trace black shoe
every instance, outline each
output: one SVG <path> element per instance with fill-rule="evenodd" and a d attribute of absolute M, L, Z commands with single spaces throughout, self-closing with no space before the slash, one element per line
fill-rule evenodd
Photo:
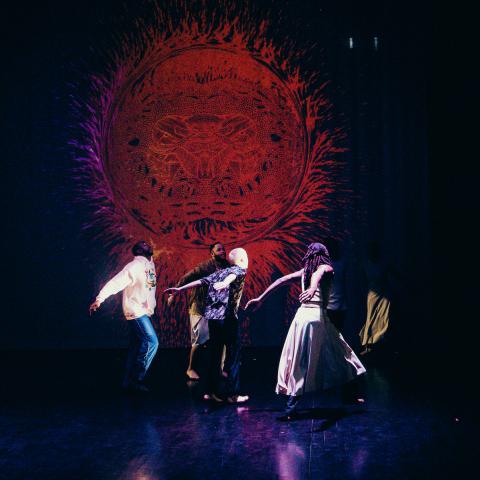
<path fill-rule="evenodd" d="M 150 390 L 144 385 L 140 383 L 136 382 L 131 382 L 128 384 L 123 386 L 124 391 L 128 393 L 149 393 Z"/>
<path fill-rule="evenodd" d="M 290 421 L 296 419 L 294 418 L 298 418 L 297 407 L 301 398 L 301 396 L 291 396 L 291 394 L 288 398 L 285 410 L 283 415 L 277 417 L 277 420 L 282 421 Z"/>
<path fill-rule="evenodd" d="M 296 410 L 301 398 L 301 396 L 289 396 L 286 406 L 285 410 L 285 414 L 288 415 L 294 413 Z"/>
<path fill-rule="evenodd" d="M 299 418 L 299 416 L 298 412 L 294 411 L 289 413 L 284 413 L 283 415 L 276 417 L 276 419 L 277 421 L 286 422 L 295 420 Z"/>

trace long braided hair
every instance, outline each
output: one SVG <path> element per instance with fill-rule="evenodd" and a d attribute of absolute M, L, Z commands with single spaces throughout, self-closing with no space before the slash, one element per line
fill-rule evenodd
<path fill-rule="evenodd" d="M 320 265 L 326 265 L 333 266 L 327 248 L 321 243 L 311 243 L 308 247 L 305 255 L 302 260 L 304 272 L 305 285 L 309 285 L 312 274 L 317 270 Z"/>

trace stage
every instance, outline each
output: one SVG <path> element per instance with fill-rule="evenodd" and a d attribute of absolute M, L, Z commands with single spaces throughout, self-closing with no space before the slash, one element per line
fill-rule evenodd
<path fill-rule="evenodd" d="M 1 352 L 0 479 L 80 479 L 233 479 L 237 478 L 268 479 L 356 479 L 465 478 L 468 467 L 473 464 L 474 426 L 474 399 L 463 390 L 447 386 L 439 374 L 432 376 L 429 366 L 419 358 L 407 357 L 396 351 L 366 361 L 368 371 L 363 384 L 365 400 L 364 405 L 343 405 L 338 391 L 305 397 L 297 420 L 289 422 L 278 421 L 285 400 L 273 394 L 279 350 L 275 348 L 246 348 L 242 369 L 243 389 L 252 399 L 240 406 L 210 404 L 200 399 L 201 386 L 189 383 L 184 375 L 188 351 L 184 349 L 159 349 L 148 377 L 149 395 L 125 395 L 120 388 L 125 350 L 111 350 Z"/>

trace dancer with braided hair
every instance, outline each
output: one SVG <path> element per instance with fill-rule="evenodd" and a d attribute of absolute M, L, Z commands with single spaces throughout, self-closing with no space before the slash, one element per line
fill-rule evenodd
<path fill-rule="evenodd" d="M 301 280 L 302 292 L 299 297 L 301 303 L 291 324 L 284 344 L 279 364 L 276 392 L 288 396 L 285 414 L 279 419 L 288 420 L 295 416 L 299 400 L 304 393 L 320 390 L 324 390 L 345 384 L 366 371 L 361 362 L 328 318 L 326 311 L 332 279 L 334 273 L 328 251 L 322 243 L 311 243 L 302 261 L 303 268 L 276 280 L 258 297 L 247 302 L 246 309 L 257 309 L 268 294 L 281 286 L 299 279 Z"/>

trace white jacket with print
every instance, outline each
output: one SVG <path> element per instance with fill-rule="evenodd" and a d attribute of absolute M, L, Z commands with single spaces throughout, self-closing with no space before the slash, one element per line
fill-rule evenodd
<path fill-rule="evenodd" d="M 129 263 L 118 273 L 110 280 L 106 283 L 97 296 L 97 300 L 102 303 L 109 297 L 123 290 L 123 311 L 127 320 L 138 318 L 144 315 L 150 316 L 153 314 L 156 304 L 156 275 L 154 262 L 142 256 L 135 256 L 134 260 Z"/>

